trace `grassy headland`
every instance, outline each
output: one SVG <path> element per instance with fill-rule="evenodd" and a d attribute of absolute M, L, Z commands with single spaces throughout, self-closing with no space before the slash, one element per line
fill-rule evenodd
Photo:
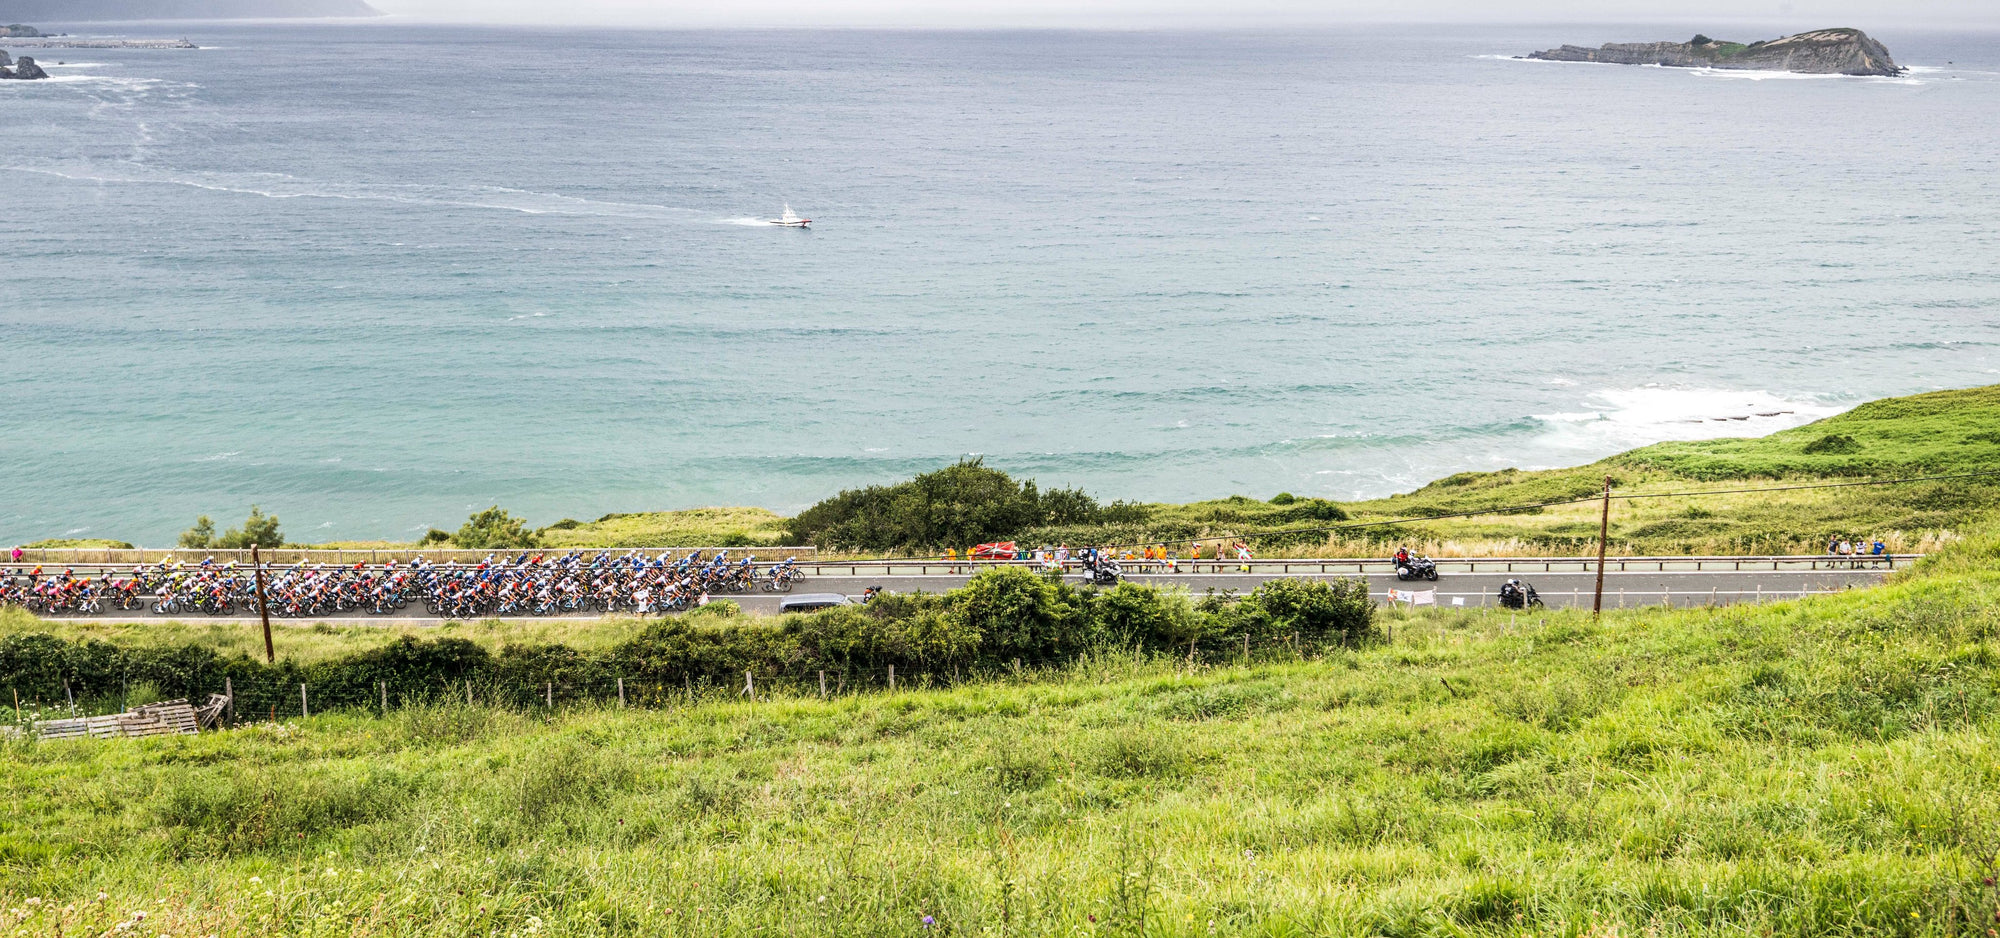
<path fill-rule="evenodd" d="M 1393 642 L 1247 661 L 1094 652 L 1047 669 L 955 687 L 819 700 L 809 693 L 658 709 L 412 706 L 379 717 L 360 708 L 198 738 L 0 744 L 0 926 L 33 934 L 310 935 L 1640 935 L 1985 935 L 1999 913 L 2000 807 L 2000 536 L 1962 541 L 1887 587 L 1759 607 L 1511 618 L 1468 611 L 1394 620 Z"/>
<path fill-rule="evenodd" d="M 425 543 L 474 548 L 761 547 L 815 543 L 828 555 L 925 555 L 1006 538 L 1023 544 L 1120 545 L 1166 544 L 1184 552 L 1190 542 L 1247 539 L 1264 555 L 1367 556 L 1401 543 L 1432 555 L 1562 555 L 1595 550 L 1598 506 L 1584 503 L 1467 518 L 1437 516 L 1594 496 L 1609 475 L 1620 494 L 1662 494 L 1983 471 L 2000 467 L 2000 385 L 1879 400 L 1808 425 L 1763 437 L 1663 443 L 1640 448 L 1585 466 L 1552 470 L 1461 473 L 1391 497 L 1353 502 L 1240 495 L 1188 504 L 1099 502 L 1076 490 L 1039 491 L 982 466 L 948 466 L 904 483 L 845 491 L 792 518 L 746 507 L 612 514 L 587 522 L 565 519 L 536 529 L 499 511 L 481 513 L 456 533 L 437 531 Z M 1806 489 L 1620 501 L 1614 506 L 1609 550 L 1619 555 L 1818 553 L 1830 536 L 1884 540 L 1891 550 L 1929 552 L 2000 514 L 2000 478 L 1981 478 L 1896 486 Z M 1408 523 L 1330 532 L 1334 525 L 1420 518 Z M 357 541 L 323 546 L 407 548 L 415 545 Z"/>

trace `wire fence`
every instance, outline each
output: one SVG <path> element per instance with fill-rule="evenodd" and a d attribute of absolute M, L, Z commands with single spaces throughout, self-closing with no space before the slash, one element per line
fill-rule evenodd
<path fill-rule="evenodd" d="M 477 674 L 414 681 L 344 676 L 334 681 L 222 677 L 200 679 L 171 691 L 197 703 L 216 693 L 231 700 L 218 725 L 233 726 L 337 713 L 386 717 L 415 708 L 492 707 L 529 712 L 588 706 L 654 710 L 730 702 L 743 703 L 839 699 L 944 689 L 974 683 L 1031 682 L 1087 664 L 1088 657 L 1059 662 L 965 665 L 911 669 L 892 665 L 778 672 L 753 670 L 726 673 L 687 671 L 611 676 L 550 675 L 536 681 Z M 81 696 L 65 691 L 55 696 L 23 696 L 17 688 L 6 688 L 11 698 L 0 698 L 0 707 L 12 703 L 12 724 L 24 727 L 47 720 L 113 714 L 158 701 L 166 695 L 154 685 L 134 680 L 113 693 Z M 1314 661 L 1347 646 L 1334 637 L 1317 640 L 1294 635 L 1241 637 L 1217 646 L 1202 646 L 1185 656 L 1189 668 Z M 1393 624 L 1383 638 L 1393 641 Z"/>
<path fill-rule="evenodd" d="M 229 677 L 204 678 L 173 690 L 198 701 L 218 693 L 231 699 L 218 726 L 226 727 L 336 713 L 390 716 L 409 709 L 448 706 L 495 707 L 528 712 L 587 706 L 653 709 L 689 707 L 708 703 L 830 699 L 949 688 L 970 682 L 1023 681 L 1075 664 L 1023 664 L 1018 658 L 1005 667 L 953 665 L 945 668 L 849 667 L 828 670 L 743 672 L 686 671 L 605 676 L 550 674 L 539 680 L 501 679 L 483 673 L 418 681 L 347 676 L 332 682 Z M 62 696 L 23 696 L 18 688 L 7 688 L 15 735 L 42 721 L 117 713 L 161 699 L 160 689 L 143 681 L 127 681 L 117 693 L 78 697 L 66 684 Z M 1745 590 L 1607 589 L 1604 604 L 1609 609 L 1717 607 L 1734 603 L 1781 601 L 1842 592 L 1849 588 L 1764 589 L 1761 585 Z M 1186 661 L 1191 667 L 1315 660 L 1347 646 L 1333 636 L 1316 641 L 1294 635 L 1244 636 L 1225 645 L 1190 648 Z M 1536 609 L 1503 607 L 1494 592 L 1452 592 L 1430 589 L 1371 594 L 1395 613 L 1380 623 L 1379 639 L 1393 642 L 1396 623 L 1416 615 L 1532 613 Z M 1590 609 L 1592 592 L 1580 589 L 1538 594 L 1546 610 Z"/>

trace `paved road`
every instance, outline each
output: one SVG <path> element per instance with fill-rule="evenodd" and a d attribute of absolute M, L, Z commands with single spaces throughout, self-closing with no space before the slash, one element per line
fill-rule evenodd
<path fill-rule="evenodd" d="M 1671 604 L 1678 607 L 1780 600 L 1877 584 L 1891 571 L 1879 568 L 1836 570 L 1689 570 L 1607 571 L 1604 602 L 1607 609 Z M 1369 590 L 1380 601 L 1386 601 L 1388 589 L 1433 590 L 1441 607 L 1497 606 L 1496 591 L 1511 576 L 1533 585 L 1549 608 L 1590 607 L 1596 574 L 1578 571 L 1539 572 L 1446 572 L 1436 583 L 1400 582 L 1388 574 L 1368 574 Z M 797 588 L 795 594 L 829 592 L 857 596 L 869 586 L 880 586 L 889 592 L 941 592 L 964 584 L 967 574 L 898 575 L 813 577 Z M 1133 575 L 1131 581 L 1177 586 L 1199 594 L 1207 590 L 1247 592 L 1260 583 L 1284 575 L 1273 571 L 1248 574 L 1206 572 L 1163 575 Z M 775 614 L 784 595 L 755 592 L 725 596 L 753 614 Z M 360 612 L 324 618 L 403 623 L 438 622 L 417 605 L 394 616 L 376 616 Z M 94 619 L 134 618 L 128 614 L 107 613 Z M 237 618 L 205 621 L 256 621 Z"/>

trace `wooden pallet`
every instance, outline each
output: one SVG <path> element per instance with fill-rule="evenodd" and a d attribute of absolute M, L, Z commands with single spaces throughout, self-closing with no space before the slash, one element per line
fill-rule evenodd
<path fill-rule="evenodd" d="M 203 725 L 212 725 L 229 701 L 228 697 L 214 694 L 199 711 L 184 698 L 131 708 L 126 713 L 39 722 L 35 726 L 35 735 L 44 740 L 95 738 L 132 738 L 165 735 L 195 735 Z"/>

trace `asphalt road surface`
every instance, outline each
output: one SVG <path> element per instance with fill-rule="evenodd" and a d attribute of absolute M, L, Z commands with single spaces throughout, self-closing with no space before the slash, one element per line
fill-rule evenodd
<path fill-rule="evenodd" d="M 1610 609 L 1668 605 L 1686 607 L 1793 599 L 1808 595 L 1876 585 L 1891 571 L 1880 569 L 1687 570 L 1607 571 L 1603 607 Z M 1590 607 L 1595 583 L 1594 572 L 1454 572 L 1446 568 L 1436 582 L 1400 582 L 1391 574 L 1367 574 L 1371 594 L 1386 604 L 1389 589 L 1414 592 L 1435 591 L 1435 603 L 1442 608 L 1496 606 L 1499 586 L 1513 576 L 1534 587 L 1548 608 Z M 835 593 L 856 597 L 872 585 L 890 592 L 940 592 L 965 584 L 968 574 L 828 576 L 810 577 L 790 594 Z M 1266 580 L 1285 577 L 1280 572 L 1140 574 L 1127 577 L 1129 581 L 1177 586 L 1198 594 L 1209 590 L 1247 592 Z M 393 615 L 375 616 L 363 610 L 290 622 L 338 620 L 437 622 L 418 604 Z M 785 595 L 754 591 L 742 594 L 718 594 L 716 598 L 735 601 L 751 614 L 776 614 Z M 160 617 L 108 612 L 93 620 L 142 620 Z M 251 621 L 255 618 L 182 616 L 180 620 Z M 1070 583 L 1082 583 L 1082 576 L 1070 576 Z M 1299 577 L 1317 577 L 1309 573 L 1294 573 Z"/>

